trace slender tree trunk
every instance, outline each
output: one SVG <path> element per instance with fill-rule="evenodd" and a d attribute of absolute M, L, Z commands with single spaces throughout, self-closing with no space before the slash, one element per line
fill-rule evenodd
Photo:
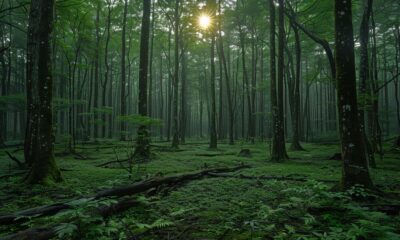
<path fill-rule="evenodd" d="M 168 81 L 167 94 L 166 94 L 168 98 L 167 101 L 167 139 L 168 143 L 170 141 L 171 129 L 171 122 L 172 107 L 173 89 L 172 91 L 173 86 L 174 82 L 173 84 L 172 74 L 170 71 L 171 67 L 172 69 L 171 62 L 171 49 L 172 35 L 172 31 L 170 27 L 168 35 Z"/>
<path fill-rule="evenodd" d="M 368 80 L 371 81 L 371 76 L 369 76 L 368 41 L 369 43 L 369 21 L 372 9 L 372 0 L 364 0 L 364 11 L 360 28 L 360 66 L 359 75 L 360 79 L 359 84 L 360 93 L 363 100 L 361 108 L 359 110 L 359 115 L 363 140 L 365 141 L 365 145 L 367 149 L 368 157 L 371 166 L 375 166 L 374 154 L 371 144 L 366 133 L 366 127 L 367 123 L 365 119 L 365 113 L 364 109 L 370 108 L 369 107 L 371 103 L 370 98 L 370 86 Z M 370 113 L 370 110 L 366 111 Z"/>
<path fill-rule="evenodd" d="M 121 43 L 122 41 L 121 48 L 121 79 L 120 100 L 120 113 L 121 117 L 126 115 L 126 91 L 126 34 L 128 7 L 128 1 L 130 0 L 124 0 L 123 22 L 122 23 L 122 36 Z M 120 125 L 120 138 L 121 142 L 126 140 L 126 135 L 127 127 L 125 122 L 121 120 Z"/>
<path fill-rule="evenodd" d="M 147 93 L 148 73 L 149 51 L 150 20 L 151 10 L 151 1 L 147 0 L 143 0 L 143 11 L 141 31 L 140 46 L 140 55 L 139 78 L 139 90 L 138 109 L 139 115 L 144 116 L 148 116 L 148 109 L 147 102 L 148 98 Z M 150 158 L 150 136 L 147 125 L 141 125 L 138 129 L 135 153 L 135 157 L 142 161 L 148 161 Z"/>
<path fill-rule="evenodd" d="M 247 138 L 253 142 L 252 137 L 251 129 L 252 127 L 252 117 L 253 117 L 251 101 L 250 84 L 249 82 L 247 68 L 246 64 L 245 47 L 245 35 L 243 31 L 241 26 L 239 26 L 240 45 L 241 51 L 242 64 L 243 72 L 243 93 L 244 95 L 244 90 L 245 91 L 247 99 L 248 121 L 248 125 L 247 130 L 248 130 L 247 134 Z M 245 102 L 245 96 L 243 95 L 242 97 L 243 101 L 242 102 L 243 104 L 242 109 L 243 114 L 244 114 Z M 244 115 L 243 117 L 242 121 L 244 122 L 245 120 Z"/>
<path fill-rule="evenodd" d="M 301 57 L 302 57 L 300 37 L 298 28 L 292 23 L 292 27 L 294 31 L 295 40 L 296 58 L 296 71 L 294 81 L 294 97 L 293 95 L 294 100 L 293 102 L 294 106 L 292 119 L 293 125 L 293 130 L 292 128 L 293 133 L 292 140 L 291 149 L 299 151 L 304 150 L 300 143 L 300 130 L 301 122 L 300 118 L 301 100 L 300 94 L 301 68 Z"/>
<path fill-rule="evenodd" d="M 179 34 L 180 17 L 179 14 L 180 0 L 175 0 L 175 10 L 174 14 L 175 24 L 174 28 L 175 42 L 175 48 L 174 53 L 175 61 L 175 65 L 173 81 L 173 134 L 172 147 L 174 148 L 178 148 L 179 144 L 179 136 L 178 115 L 178 95 L 179 73 Z"/>
<path fill-rule="evenodd" d="M 4 143 L 7 139 L 7 116 L 6 111 L 5 104 L 0 104 L 0 147 L 5 145 L 5 143 Z M 5 62 L 4 55 L 4 51 L 0 53 L 1 76 L 1 81 L 0 90 L 1 88 L 0 96 L 6 96 L 7 94 L 7 88 L 6 84 L 7 74 L 7 68 Z M 2 42 L 4 41 L 1 38 Z"/>
<path fill-rule="evenodd" d="M 284 98 L 283 94 L 284 74 L 284 40 L 285 36 L 284 25 L 284 0 L 279 0 L 279 27 L 278 40 L 278 68 L 277 89 L 272 87 L 271 86 L 271 91 L 277 91 L 271 94 L 271 98 L 275 98 L 274 95 L 276 95 L 276 99 L 272 104 L 274 111 L 273 115 L 275 116 L 274 121 L 274 135 L 272 145 L 272 161 L 279 162 L 283 161 L 288 158 L 286 151 L 285 143 L 284 114 Z M 274 9 L 274 2 L 270 3 L 271 10 L 271 28 L 274 30 L 271 30 L 271 39 L 275 34 L 275 26 L 272 22 L 275 18 Z M 271 63 L 271 75 L 275 75 L 275 71 L 272 71 L 272 68 L 276 68 Z M 272 52 L 271 50 L 271 56 L 276 56 Z M 275 54 L 275 47 L 271 47 L 273 49 Z M 272 44 L 272 38 L 271 41 Z"/>
<path fill-rule="evenodd" d="M 150 46 L 150 50 L 149 69 L 149 80 L 148 107 L 148 111 L 149 117 L 152 117 L 153 115 L 153 65 L 154 45 L 154 39 L 155 27 L 154 29 L 155 23 L 155 9 L 154 7 L 155 1 L 152 1 L 151 23 L 151 29 Z"/>
<path fill-rule="evenodd" d="M 369 174 L 367 157 L 361 129 L 357 102 L 354 45 L 352 21 L 352 1 L 335 0 L 335 45 L 336 47 L 335 56 L 337 71 L 336 77 L 337 87 L 337 92 L 339 119 L 339 126 L 341 142 L 343 163 L 342 188 L 346 189 L 358 184 L 368 187 L 372 187 L 372 182 Z"/>
<path fill-rule="evenodd" d="M 100 59 L 99 55 L 100 47 L 100 16 L 101 4 L 99 0 L 97 4 L 96 15 L 96 19 L 95 23 L 96 27 L 96 44 L 94 60 L 95 62 L 95 67 L 94 88 L 93 104 L 94 112 L 94 121 L 97 121 L 99 116 L 98 117 L 99 102 L 98 104 L 99 98 L 99 80 L 100 82 L 99 71 Z M 98 127 L 95 123 L 93 127 L 94 129 L 93 133 L 95 141 L 98 137 Z"/>
<path fill-rule="evenodd" d="M 159 88 L 160 94 L 159 99 L 160 97 L 159 117 L 164 120 L 164 102 L 163 77 L 163 57 L 164 56 L 160 55 L 160 59 L 159 74 L 159 84 L 160 90 Z M 160 127 L 160 139 L 162 142 L 164 133 L 163 134 L 163 129 L 164 128 Z"/>
<path fill-rule="evenodd" d="M 110 73 L 109 55 L 108 51 L 109 47 L 109 43 L 111 38 L 111 13 L 112 15 L 111 2 L 107 1 L 108 7 L 107 5 L 108 11 L 106 23 L 106 29 L 107 33 L 106 37 L 104 55 L 104 65 L 105 69 L 104 76 L 104 80 L 102 86 L 102 103 L 103 111 L 107 110 L 107 89 L 109 81 Z M 112 113 L 105 112 L 102 115 L 102 137 L 105 138 L 106 136 L 106 129 L 107 125 L 106 123 L 107 115 Z"/>
<path fill-rule="evenodd" d="M 186 143 L 185 142 L 186 133 L 187 121 L 187 100 L 188 100 L 186 96 L 187 86 L 187 63 L 186 48 L 184 47 L 182 49 L 182 59 L 181 80 L 181 109 L 180 130 L 180 139 L 182 144 Z M 181 45 L 184 46 L 183 44 Z"/>
<path fill-rule="evenodd" d="M 379 100 L 378 81 L 378 70 L 377 51 L 376 28 L 373 9 L 371 11 L 372 35 L 372 63 L 370 87 L 371 97 L 372 101 L 371 118 L 371 123 L 372 149 L 373 153 L 379 153 L 383 158 L 382 139 L 382 133 L 380 124 L 379 119 Z M 370 163 L 371 167 L 376 167 L 375 159 L 374 157 L 374 161 Z M 371 3 L 371 9 L 372 7 L 372 1 Z"/>
<path fill-rule="evenodd" d="M 211 58 L 210 67 L 211 65 L 210 85 L 211 103 L 210 134 L 210 143 L 209 145 L 210 149 L 216 149 L 217 147 L 217 141 L 216 120 L 216 106 L 215 85 L 215 61 L 214 63 L 215 55 L 215 34 L 216 33 L 212 32 L 211 41 L 211 55 L 210 53 Z"/>
<path fill-rule="evenodd" d="M 229 144 L 232 145 L 234 144 L 234 108 L 232 98 L 231 88 L 230 81 L 229 71 L 227 65 L 227 61 L 224 53 L 224 49 L 223 40 L 221 32 L 221 24 L 220 22 L 219 37 L 218 41 L 219 43 L 219 48 L 218 48 L 220 52 L 219 54 L 222 61 L 225 77 L 225 81 L 228 104 L 229 128 Z"/>

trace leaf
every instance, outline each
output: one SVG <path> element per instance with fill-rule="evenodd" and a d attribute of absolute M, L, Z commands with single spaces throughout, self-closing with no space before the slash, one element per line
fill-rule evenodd
<path fill-rule="evenodd" d="M 71 223 L 63 223 L 55 228 L 56 234 L 57 232 L 58 237 L 62 238 L 68 236 L 72 236 L 74 232 L 78 229 L 76 225 Z"/>

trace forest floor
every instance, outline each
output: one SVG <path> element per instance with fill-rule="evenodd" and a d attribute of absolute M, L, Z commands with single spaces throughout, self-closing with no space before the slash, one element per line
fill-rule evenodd
<path fill-rule="evenodd" d="M 156 176 L 165 176 L 202 169 L 206 167 L 233 167 L 242 162 L 252 167 L 229 173 L 228 177 L 206 177 L 189 181 L 178 185 L 157 189 L 135 197 L 139 203 L 126 211 L 104 218 L 94 217 L 89 209 L 94 206 L 112 204 L 113 201 L 99 201 L 58 213 L 52 216 L 33 218 L 27 222 L 19 224 L 0 226 L 0 236 L 37 226 L 44 226 L 57 223 L 61 224 L 57 231 L 58 239 L 323 239 L 400 239 L 400 218 L 398 210 L 400 203 L 400 150 L 390 150 L 390 144 L 384 145 L 387 152 L 382 160 L 377 156 L 377 168 L 370 171 L 375 184 L 386 193 L 385 196 L 356 187 L 344 193 L 330 191 L 341 175 L 341 162 L 336 160 L 327 160 L 335 153 L 339 152 L 339 146 L 331 144 L 304 144 L 305 151 L 288 153 L 291 159 L 283 163 L 273 163 L 268 161 L 269 145 L 265 143 L 248 144 L 240 142 L 233 146 L 219 143 L 218 150 L 212 151 L 205 142 L 191 141 L 181 146 L 179 151 L 170 151 L 169 143 L 153 142 L 154 159 L 150 163 L 134 166 L 132 179 L 128 178 L 128 171 L 118 163 L 110 164 L 105 167 L 97 167 L 102 163 L 125 158 L 132 148 L 132 142 L 101 141 L 97 143 L 89 143 L 76 145 L 80 156 L 64 153 L 65 146 L 61 144 L 56 145 L 56 158 L 64 179 L 62 183 L 49 186 L 27 186 L 20 182 L 24 174 L 5 153 L 6 150 L 22 160 L 22 149 L 12 148 L 0 149 L 0 215 L 38 206 L 59 202 L 64 202 L 93 194 L 101 189 L 130 184 L 135 181 Z M 240 149 L 249 149 L 252 157 L 238 157 Z M 243 176 L 268 176 L 272 179 L 244 179 Z"/>

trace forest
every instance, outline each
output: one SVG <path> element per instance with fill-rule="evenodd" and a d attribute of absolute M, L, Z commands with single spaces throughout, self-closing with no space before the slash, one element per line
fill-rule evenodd
<path fill-rule="evenodd" d="M 91 239 L 176 240 L 287 240 L 397 240 L 400 236 L 400 0 L 0 0 L 0 240 Z"/>

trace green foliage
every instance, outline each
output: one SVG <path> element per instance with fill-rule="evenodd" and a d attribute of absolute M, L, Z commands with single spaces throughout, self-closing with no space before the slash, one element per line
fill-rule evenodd
<path fill-rule="evenodd" d="M 265 157 L 266 148 L 264 143 L 249 144 L 243 141 L 239 147 L 221 144 L 217 152 L 209 150 L 207 144 L 189 141 L 187 145 L 181 145 L 181 152 L 163 152 L 169 147 L 168 143 L 155 143 L 153 150 L 159 157 L 145 164 L 147 176 L 135 177 L 135 182 L 160 174 L 167 175 L 199 169 L 206 164 L 210 166 L 226 166 L 244 160 L 235 156 L 241 147 L 250 149 L 254 157 L 245 160 L 254 167 L 239 172 L 236 178 L 208 178 L 188 182 L 170 189 L 161 187 L 159 192 L 150 197 L 140 196 L 136 199 L 137 203 L 128 210 L 104 219 L 98 215 L 97 209 L 115 204 L 117 200 L 91 201 L 87 199 L 71 202 L 72 209 L 60 212 L 52 217 L 31 218 L 28 223 L 9 226 L 0 226 L 1 235 L 31 227 L 45 226 L 51 223 L 57 225 L 58 239 L 158 239 L 165 239 L 169 235 L 172 239 L 185 230 L 184 239 L 236 239 L 240 240 L 259 239 L 310 239 L 314 240 L 325 239 L 345 240 L 350 239 L 381 239 L 386 240 L 399 239 L 400 218 L 361 206 L 370 203 L 387 203 L 388 199 L 383 199 L 357 185 L 345 192 L 331 192 L 332 184 L 316 180 L 338 180 L 340 176 L 340 162 L 325 160 L 338 150 L 336 145 L 305 145 L 311 152 L 289 152 L 294 159 L 281 164 L 266 162 Z M 5 204 L 0 207 L 0 212 L 14 212 L 22 209 L 91 196 L 96 190 L 129 184 L 133 181 L 126 177 L 126 171 L 117 164 L 107 169 L 94 166 L 115 159 L 115 151 L 122 158 L 126 148 L 134 149 L 131 142 L 100 141 L 79 146 L 78 150 L 93 160 L 77 160 L 72 156 L 58 157 L 60 167 L 74 170 L 63 172 L 66 181 L 50 188 L 39 187 L 27 188 L 21 185 L 18 177 L 11 178 L 6 181 L 0 181 L 0 199 L 4 199 Z M 399 177 L 392 172 L 398 169 L 398 161 L 395 154 L 387 154 L 381 169 L 374 170 L 375 182 L 397 192 Z M 288 176 L 311 179 L 307 182 L 239 179 L 240 174 L 252 176 Z M 9 168 L 6 161 L 0 161 L 2 174 L 6 174 Z M 205 153 L 217 153 L 215 157 L 196 156 Z M 63 145 L 56 144 L 56 153 L 64 150 Z M 6 159 L 5 154 L 0 152 L 0 158 Z M 22 157 L 22 153 L 17 152 L 17 157 Z M 115 150 L 109 149 L 110 144 Z M 9 201 L 10 196 L 16 196 Z"/>

